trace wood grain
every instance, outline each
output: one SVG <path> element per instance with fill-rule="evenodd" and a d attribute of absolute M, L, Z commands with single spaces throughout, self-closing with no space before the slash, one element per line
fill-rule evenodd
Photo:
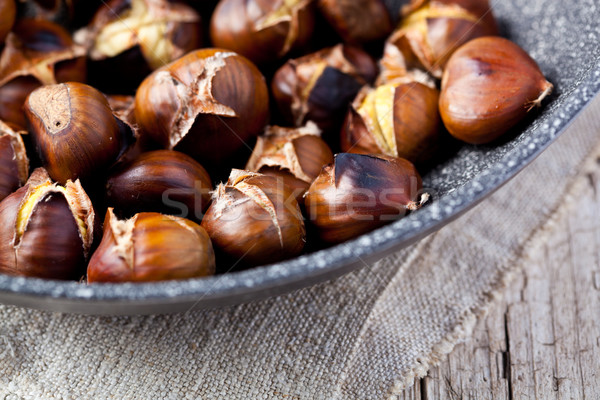
<path fill-rule="evenodd" d="M 503 293 L 502 300 L 493 305 L 486 316 L 478 322 L 471 337 L 463 343 L 458 344 L 439 366 L 431 369 L 425 378 L 417 380 L 414 386 L 406 390 L 400 398 L 425 400 L 442 399 L 600 399 L 600 321 L 600 164 L 586 175 L 587 183 L 579 185 L 567 208 L 549 228 L 544 242 L 530 252 L 526 267 Z"/>

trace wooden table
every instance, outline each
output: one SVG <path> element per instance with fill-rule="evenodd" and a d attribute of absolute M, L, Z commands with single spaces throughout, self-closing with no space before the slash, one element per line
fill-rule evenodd
<path fill-rule="evenodd" d="M 438 367 L 431 369 L 425 378 L 417 380 L 414 386 L 404 392 L 405 399 L 600 399 L 600 159 L 597 167 L 587 175 L 587 184 L 580 184 L 577 197 L 567 200 L 569 204 L 559 212 L 549 230 L 548 240 L 529 257 L 528 265 L 505 290 L 503 299 L 492 305 L 486 317 L 481 319 L 469 339 L 457 345 L 451 354 Z"/>

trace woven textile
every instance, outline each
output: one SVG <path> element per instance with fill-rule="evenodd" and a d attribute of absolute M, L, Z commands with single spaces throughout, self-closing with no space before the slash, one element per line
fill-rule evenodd
<path fill-rule="evenodd" d="M 44 399 L 48 398 L 83 399 L 375 399 L 397 398 L 397 394 L 440 357 L 450 351 L 457 340 L 468 334 L 474 323 L 515 269 L 523 267 L 523 251 L 543 238 L 543 226 L 561 206 L 586 157 L 595 157 L 600 151 L 595 148 L 600 138 L 600 98 L 596 100 L 564 135 L 523 172 L 496 193 L 461 218 L 420 242 L 389 257 L 336 280 L 265 301 L 221 309 L 165 316 L 123 317 L 102 317 L 71 315 L 0 306 L 0 399 Z"/>

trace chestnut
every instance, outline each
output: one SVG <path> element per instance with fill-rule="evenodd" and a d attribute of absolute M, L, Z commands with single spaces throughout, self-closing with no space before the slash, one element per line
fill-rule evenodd
<path fill-rule="evenodd" d="M 315 226 L 320 239 L 328 243 L 339 243 L 353 238 L 401 217 L 408 212 L 418 209 L 429 198 L 426 193 L 419 198 L 422 182 L 419 174 L 412 163 L 405 159 L 386 156 L 379 156 L 348 153 L 335 154 L 334 162 L 324 167 L 320 174 L 311 185 L 305 197 L 305 206 L 311 223 Z"/>
<path fill-rule="evenodd" d="M 315 20 L 314 0 L 221 0 L 213 13 L 210 25 L 210 33 L 213 44 L 218 47 L 232 50 L 248 58 L 258 64 L 263 64 L 280 59 L 295 49 L 301 48 L 307 44 L 313 32 Z"/>
<path fill-rule="evenodd" d="M 26 152 L 25 145 L 21 136 L 20 132 L 16 132 L 4 122 L 0 121 L 0 201 L 26 183 L 29 174 L 29 161 Z"/>
<path fill-rule="evenodd" d="M 15 26 L 12 32 L 7 37 L 6 44 L 0 56 L 0 119 L 20 129 L 26 129 L 26 123 L 22 110 L 23 104 L 28 94 L 38 87 L 68 81 L 85 81 L 86 75 L 85 49 L 74 44 L 68 32 L 60 26 L 47 21 L 41 20 L 21 19 Z"/>
<path fill-rule="evenodd" d="M 348 106 L 363 85 L 373 83 L 377 74 L 377 67 L 374 60 L 365 52 L 358 48 L 340 44 L 299 58 L 287 61 L 275 74 L 271 84 L 273 96 L 280 111 L 288 123 L 297 126 L 301 126 L 310 120 L 316 123 L 324 132 L 338 131 Z"/>
<path fill-rule="evenodd" d="M 16 15 L 16 5 L 14 0 L 3 0 L 0 4 L 0 43 L 3 43 L 7 35 L 10 31 L 15 21 Z"/>
<path fill-rule="evenodd" d="M 313 180 L 317 177 L 323 166 L 333 161 L 333 154 L 326 143 L 320 137 L 320 131 L 313 122 L 309 122 L 306 126 L 299 128 L 287 128 L 276 126 L 267 126 L 264 136 L 259 136 L 252 154 L 245 168 L 247 170 L 281 178 L 288 187 L 292 189 L 298 202 L 303 201 L 303 196 Z"/>
<path fill-rule="evenodd" d="M 442 119 L 447 129 L 454 137 L 471 144 L 487 143 L 501 136 L 526 116 L 528 112 L 537 106 L 553 91 L 553 85 L 547 81 L 536 62 L 522 49 L 514 43 L 506 39 L 498 37 L 486 37 L 473 40 L 457 50 L 449 60 L 442 79 L 439 107 Z"/>
<path fill-rule="evenodd" d="M 67 181 L 64 187 L 52 182 L 44 169 L 36 169 L 25 185 L 0 202 L 0 218 L 3 222 L 0 226 L 0 272 L 15 275 L 30 276 L 51 279 L 79 279 L 83 274 L 87 257 L 93 240 L 94 218 L 94 210 L 90 200 L 79 181 Z"/>
<path fill-rule="evenodd" d="M 90 60 L 90 82 L 104 91 L 112 93 L 127 93 L 134 90 L 145 76 L 153 70 L 165 65 L 201 46 L 201 24 L 200 17 L 195 10 L 182 3 L 172 3 L 166 0 L 111 0 L 99 9 L 88 26 L 76 32 L 74 38 L 77 43 L 87 48 Z"/>
<path fill-rule="evenodd" d="M 268 90 L 264 78 L 257 68 L 246 58 L 226 50 L 216 49 L 202 49 L 190 53 L 170 64 L 157 70 L 144 80 L 137 91 L 135 101 L 135 117 L 142 139 L 146 136 L 168 149 L 178 150 L 190 155 L 206 166 L 222 165 L 237 162 L 236 152 L 241 150 L 265 128 L 269 114 Z"/>
<path fill-rule="evenodd" d="M 416 68 L 425 70 L 437 78 L 440 78 L 448 59 L 457 48 L 471 40 L 478 37 L 498 34 L 497 26 L 488 0 L 414 0 L 403 9 L 403 15 L 400 25 L 387 40 L 383 57 L 381 63 L 383 74 L 399 75 Z"/>
<path fill-rule="evenodd" d="M 119 220 L 115 215 L 112 208 L 109 208 L 105 217 L 102 241 L 90 260 L 87 270 L 87 283 L 106 282 L 140 282 L 183 279 L 212 275 L 215 270 L 215 257 L 210 240 L 205 230 L 197 224 L 186 219 L 152 212 L 139 213 L 126 220 Z"/>
<path fill-rule="evenodd" d="M 113 165 L 126 146 L 125 133 L 127 127 L 114 116 L 105 97 L 98 91 L 90 86 L 81 83 L 71 82 L 61 84 L 44 86 L 33 91 L 27 98 L 24 106 L 25 114 L 30 126 L 30 132 L 40 159 L 52 178 L 60 183 L 78 178 L 85 179 L 103 172 Z"/>
<path fill-rule="evenodd" d="M 369 154 L 383 154 L 388 156 L 405 158 L 413 162 L 424 162 L 430 160 L 437 149 L 440 136 L 441 121 L 438 109 L 439 92 L 431 82 L 416 82 L 411 79 L 407 79 L 381 85 L 375 88 L 365 87 L 358 95 L 349 111 L 341 133 L 341 145 L 342 151 L 347 152 Z"/>
<path fill-rule="evenodd" d="M 319 10 L 333 28 L 346 43 L 360 44 L 370 42 L 384 38 L 391 33 L 393 26 L 393 21 L 383 0 L 318 0 L 318 4 Z"/>
<path fill-rule="evenodd" d="M 220 184 L 213 195 L 213 202 L 205 214 L 202 224 L 210 236 L 220 261 L 220 265 L 239 266 L 249 267 L 278 261 L 298 255 L 303 249 L 305 241 L 305 229 L 302 215 L 292 190 L 277 178 L 247 171 L 233 170 L 226 184 Z"/>
<path fill-rule="evenodd" d="M 111 174 L 107 180 L 106 189 L 107 204 L 115 208 L 118 212 L 130 215 L 143 211 L 151 211 L 172 214 L 195 220 L 201 220 L 203 213 L 208 207 L 211 198 L 212 184 L 210 177 L 204 168 L 192 158 L 182 153 L 170 150 L 157 150 L 144 153 L 131 162 Z"/>

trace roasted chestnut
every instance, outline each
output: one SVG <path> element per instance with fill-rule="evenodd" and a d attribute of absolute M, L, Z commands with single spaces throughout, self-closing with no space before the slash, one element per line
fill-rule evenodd
<path fill-rule="evenodd" d="M 97 176 L 108 169 L 124 151 L 127 143 L 125 133 L 127 126 L 119 121 L 113 114 L 105 97 L 99 91 L 85 84 L 71 82 L 61 84 L 44 86 L 35 90 L 28 96 L 24 106 L 25 114 L 30 126 L 30 132 L 40 159 L 52 178 L 60 183 L 78 178 L 85 179 L 93 175 Z"/>
<path fill-rule="evenodd" d="M 223 165 L 236 162 L 239 158 L 233 156 L 264 129 L 267 122 L 269 113 L 268 90 L 263 76 L 249 60 L 232 52 L 218 49 L 201 49 L 193 52 L 168 65 L 157 70 L 144 80 L 137 92 L 135 102 L 135 117 L 142 137 L 148 136 L 165 148 L 178 150 L 190 155 L 206 166 Z"/>
<path fill-rule="evenodd" d="M 11 30 L 16 18 L 16 6 L 14 0 L 3 0 L 0 4 L 0 43 L 3 43 L 8 33 Z"/>
<path fill-rule="evenodd" d="M 24 186 L 0 202 L 0 264 L 0 272 L 15 275 L 29 276 L 52 279 L 79 279 L 85 272 L 85 262 L 93 240 L 94 211 L 90 200 L 78 181 L 67 181 L 65 186 L 61 186 L 51 181 L 44 169 L 36 169 Z"/>
<path fill-rule="evenodd" d="M 0 120 L 0 201 L 23 185 L 26 181 L 29 175 L 29 162 L 23 140 L 20 133 L 16 132 Z"/>
<path fill-rule="evenodd" d="M 110 175 L 106 185 L 107 204 L 119 212 L 129 215 L 144 211 L 152 211 L 175 215 L 199 221 L 210 202 L 212 187 L 211 179 L 205 169 L 192 158 L 182 153 L 170 150 L 159 150 L 143 153 L 133 161 Z"/>
<path fill-rule="evenodd" d="M 298 255 L 302 251 L 305 241 L 305 229 L 302 215 L 292 190 L 284 184 L 282 180 L 273 177 L 247 171 L 233 170 L 227 183 L 219 185 L 213 195 L 213 202 L 205 214 L 202 224 L 210 236 L 221 265 L 245 267 L 275 262 Z"/>
<path fill-rule="evenodd" d="M 394 33 L 387 40 L 381 66 L 383 75 L 397 76 L 416 68 L 425 70 L 437 78 L 440 78 L 447 61 L 453 52 L 464 43 L 478 37 L 498 34 L 497 26 L 488 0 L 414 0 L 404 8 L 401 23 Z"/>
<path fill-rule="evenodd" d="M 272 93 L 280 111 L 285 118 L 287 122 L 296 126 L 301 126 L 310 120 L 316 123 L 324 132 L 331 131 L 339 131 L 339 126 L 350 103 L 362 86 L 373 82 L 377 74 L 377 67 L 373 59 L 366 53 L 358 48 L 342 45 L 337 45 L 297 59 L 288 60 L 276 73 L 271 84 Z"/>
<path fill-rule="evenodd" d="M 443 78 L 439 104 L 440 113 L 445 126 L 453 136 L 468 143 L 475 144 L 487 143 L 499 137 L 525 117 L 527 113 L 537 106 L 552 92 L 553 85 L 547 81 L 536 62 L 520 47 L 507 39 L 496 37 L 484 37 L 469 42 L 456 51 L 448 62 Z"/>
<path fill-rule="evenodd" d="M 393 27 L 392 19 L 383 0 L 318 0 L 318 6 L 320 11 L 334 29 L 346 43 L 360 44 L 385 38 L 392 31 Z"/>
<path fill-rule="evenodd" d="M 314 27 L 314 0 L 221 0 L 213 13 L 210 26 L 210 34 L 214 46 L 232 50 L 248 58 L 258 64 L 274 61 L 281 58 L 294 49 L 300 48 L 306 45 L 312 34 Z"/>
<path fill-rule="evenodd" d="M 192 50 L 199 48 L 201 44 L 201 30 L 200 17 L 192 8 L 180 3 L 172 3 L 166 0 L 111 0 L 98 10 L 90 24 L 86 27 L 76 32 L 74 36 L 76 42 L 87 48 L 91 60 L 90 67 L 90 82 L 105 92 L 114 93 L 124 93 L 133 92 L 142 79 L 153 70 L 165 65 Z"/>
<path fill-rule="evenodd" d="M 277 126 L 271 126 L 267 127 L 263 136 L 259 136 L 255 147 L 245 169 L 249 171 L 259 172 L 263 174 L 283 179 L 284 183 L 294 191 L 297 202 L 303 201 L 303 196 L 313 180 L 317 177 L 323 166 L 333 161 L 333 155 L 327 144 L 320 137 L 320 131 L 313 122 L 309 122 L 306 126 L 299 128 L 285 128 Z"/>
<path fill-rule="evenodd" d="M 342 151 L 347 152 L 369 154 L 383 154 L 388 156 L 405 158 L 413 162 L 425 162 L 432 158 L 438 145 L 441 123 L 438 108 L 439 93 L 431 81 L 422 83 L 408 79 L 382 85 L 375 88 L 365 87 L 358 95 L 349 111 L 341 132 L 341 145 Z"/>
<path fill-rule="evenodd" d="M 68 81 L 85 81 L 86 76 L 85 49 L 74 44 L 68 32 L 63 28 L 48 21 L 38 20 L 22 19 L 15 26 L 12 32 L 8 35 L 5 46 L 0 57 L 0 119 L 19 129 L 26 129 L 26 123 L 22 110 L 23 104 L 28 94 L 36 88 L 42 85 L 48 85 Z"/>
<path fill-rule="evenodd" d="M 213 275 L 215 268 L 215 257 L 210 240 L 205 230 L 195 223 L 186 219 L 152 212 L 135 214 L 131 219 L 119 220 L 114 214 L 112 208 L 109 208 L 106 215 L 102 241 L 90 260 L 87 270 L 87 283 L 106 282 L 138 282 L 183 279 Z"/>
<path fill-rule="evenodd" d="M 305 197 L 305 206 L 311 223 L 315 226 L 320 239 L 328 243 L 339 243 L 355 237 L 403 216 L 409 211 L 413 211 L 421 207 L 422 203 L 427 200 L 428 194 L 420 194 L 422 182 L 419 174 L 411 162 L 401 158 L 345 153 L 336 154 L 334 163 L 327 165 L 311 185 Z"/>

